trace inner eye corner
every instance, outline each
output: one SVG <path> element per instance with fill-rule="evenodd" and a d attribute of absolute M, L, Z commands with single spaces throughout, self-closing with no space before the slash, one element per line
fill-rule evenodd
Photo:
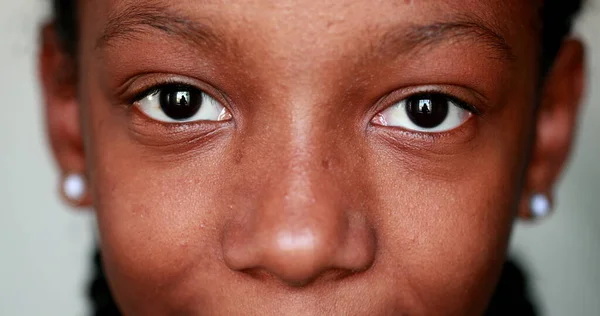
<path fill-rule="evenodd" d="M 385 117 L 383 113 L 388 110 L 388 108 L 384 108 L 386 109 L 381 110 L 374 115 L 369 121 L 370 124 L 380 126 L 387 126 L 387 121 L 386 123 Z"/>

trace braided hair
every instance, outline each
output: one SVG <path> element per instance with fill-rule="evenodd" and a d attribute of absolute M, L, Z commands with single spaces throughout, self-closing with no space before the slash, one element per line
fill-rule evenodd
<path fill-rule="evenodd" d="M 542 51 L 540 58 L 543 75 L 548 72 L 561 47 L 563 40 L 571 31 L 574 18 L 582 8 L 584 0 L 545 0 L 541 11 L 542 27 L 542 39 L 541 43 Z M 513 261 L 508 260 L 505 264 L 500 279 L 485 315 L 489 316 L 512 315 L 535 316 L 537 312 L 528 292 L 528 286 L 525 274 L 522 269 Z M 97 246 L 94 250 L 92 279 L 88 289 L 88 296 L 92 305 L 93 315 L 98 316 L 117 316 L 121 315 L 111 293 L 103 270 L 100 250 Z M 77 54 L 78 26 L 77 0 L 53 0 L 54 21 L 58 36 L 65 53 L 75 58 Z"/>

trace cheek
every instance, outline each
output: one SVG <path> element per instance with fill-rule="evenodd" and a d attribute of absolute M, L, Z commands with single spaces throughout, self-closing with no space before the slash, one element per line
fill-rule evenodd
<path fill-rule="evenodd" d="M 431 310 L 427 314 L 444 309 L 449 314 L 464 314 L 469 311 L 474 314 L 482 311 L 492 291 L 502 266 L 519 196 L 518 191 L 523 162 L 515 132 L 506 139 L 488 137 L 470 150 L 454 155 L 402 158 L 402 154 L 396 152 L 374 156 L 371 163 L 377 165 L 392 166 L 384 170 L 375 168 L 375 173 L 380 207 L 378 211 L 379 240 L 382 266 L 387 268 L 386 274 L 394 275 L 394 287 L 408 289 L 413 299 Z M 374 152 L 390 152 L 388 147 L 375 148 Z"/>
<path fill-rule="evenodd" d="M 210 272 L 214 267 L 214 259 L 220 256 L 219 235 L 222 212 L 215 211 L 225 209 L 219 202 L 224 203 L 218 180 L 227 176 L 221 171 L 219 158 L 228 155 L 222 152 L 226 146 L 214 146 L 190 158 L 160 155 L 155 152 L 157 148 L 140 144 L 131 133 L 126 115 L 119 110 L 113 111 L 110 104 L 89 102 L 87 108 L 88 156 L 93 157 L 90 177 L 93 187 L 94 203 L 99 229 L 101 247 L 106 270 L 116 297 L 126 310 L 128 305 L 135 306 L 136 314 L 144 304 L 139 299 L 157 298 L 159 302 L 171 305 L 167 310 L 178 310 L 177 305 L 188 306 L 185 295 L 186 283 L 199 283 L 194 286 L 197 294 L 210 283 L 209 273 L 202 274 L 203 280 L 198 279 L 198 267 Z M 103 100 L 99 95 L 90 100 Z M 216 143 L 222 140 L 213 138 Z"/>

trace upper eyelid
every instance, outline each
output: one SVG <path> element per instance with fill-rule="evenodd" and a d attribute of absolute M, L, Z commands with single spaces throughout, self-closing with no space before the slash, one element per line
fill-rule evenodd
<path fill-rule="evenodd" d="M 406 102 L 410 98 L 422 96 L 433 95 L 441 95 L 449 101 L 453 103 L 457 106 L 476 115 L 481 115 L 481 112 L 477 108 L 473 106 L 468 102 L 456 97 L 450 95 L 445 93 L 435 92 L 425 92 L 413 94 L 393 104 L 397 104 L 401 102 Z"/>
<path fill-rule="evenodd" d="M 481 115 L 481 112 L 474 106 L 473 106 L 469 103 L 461 99 L 460 99 L 446 94 L 442 94 L 450 101 L 463 109 L 471 112 L 476 115 Z"/>
<path fill-rule="evenodd" d="M 204 90 L 188 84 L 181 84 L 173 83 L 171 84 L 167 83 L 165 84 L 157 85 L 149 88 L 135 95 L 132 99 L 131 103 L 137 102 L 149 96 L 158 94 L 161 90 L 166 88 L 169 87 L 173 87 L 190 88 L 203 94 L 207 93 Z"/>
<path fill-rule="evenodd" d="M 449 85 L 440 85 L 433 84 L 431 85 L 423 85 L 419 86 L 398 88 L 388 93 L 378 100 L 375 113 L 383 111 L 392 106 L 415 96 L 433 94 L 442 95 L 462 108 L 469 111 L 478 116 L 484 116 L 491 108 L 491 102 L 486 96 L 471 88 L 463 86 Z M 467 91 L 467 93 L 462 93 L 462 91 Z"/>
<path fill-rule="evenodd" d="M 153 88 L 149 90 L 146 90 L 140 93 L 135 95 L 130 102 L 128 103 L 133 104 L 142 100 L 145 98 L 149 97 L 149 96 L 158 94 L 160 92 L 160 88 L 156 87 L 158 88 Z"/>

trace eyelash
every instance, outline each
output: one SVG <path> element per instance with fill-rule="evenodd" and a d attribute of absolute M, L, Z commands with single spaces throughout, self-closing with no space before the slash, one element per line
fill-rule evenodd
<path fill-rule="evenodd" d="M 134 106 L 134 104 L 151 95 L 154 95 L 167 88 L 184 88 L 197 90 L 203 93 L 207 93 L 205 91 L 189 84 L 186 84 L 178 82 L 164 82 L 166 83 L 161 83 L 150 87 L 146 89 L 139 93 L 135 94 L 133 98 L 128 101 L 128 106 L 130 107 Z"/>
<path fill-rule="evenodd" d="M 448 93 L 437 90 L 432 89 L 430 90 L 424 90 L 403 96 L 402 98 L 393 102 L 385 102 L 391 105 L 394 105 L 402 101 L 415 97 L 423 97 L 429 95 L 436 95 L 444 97 L 448 101 L 452 102 L 458 106 L 462 109 L 470 112 L 475 115 L 479 116 L 483 113 L 475 106 L 471 105 L 471 103 L 464 100 L 458 97 L 452 95 Z M 384 111 L 387 107 L 383 109 Z"/>

